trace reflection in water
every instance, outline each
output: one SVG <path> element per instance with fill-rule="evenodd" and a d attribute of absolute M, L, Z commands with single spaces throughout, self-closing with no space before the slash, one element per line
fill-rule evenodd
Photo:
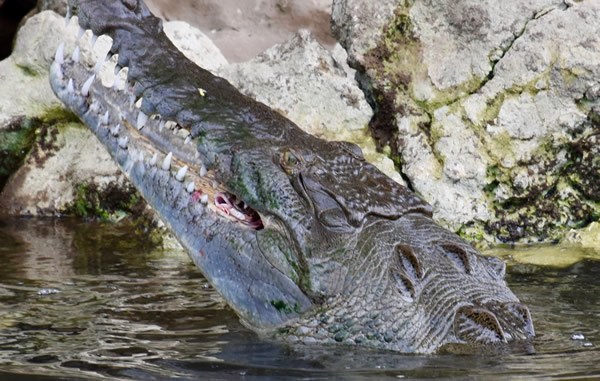
<path fill-rule="evenodd" d="M 564 269 L 547 268 L 530 265 L 512 265 L 509 281 L 513 289 L 532 310 L 538 335 L 535 355 L 516 354 L 489 356 L 414 356 L 342 346 L 291 346 L 258 337 L 240 325 L 236 317 L 193 266 L 185 253 L 147 247 L 143 237 L 137 238 L 125 226 L 64 220 L 0 220 L 0 379 L 20 380 L 111 379 L 183 380 L 202 379 L 220 380 L 289 379 L 396 379 L 400 377 L 424 379 L 439 377 L 502 379 L 520 377 L 542 377 L 571 378 L 600 376 L 600 333 L 598 325 L 600 318 L 600 262 L 584 261 Z"/>

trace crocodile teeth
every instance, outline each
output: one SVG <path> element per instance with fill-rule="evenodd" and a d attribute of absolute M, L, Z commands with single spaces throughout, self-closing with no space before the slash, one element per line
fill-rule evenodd
<path fill-rule="evenodd" d="M 129 137 L 125 136 L 123 137 L 118 139 L 118 144 L 120 148 L 125 149 L 127 148 L 128 138 Z"/>
<path fill-rule="evenodd" d="M 205 164 L 203 164 L 200 169 L 199 174 L 202 178 L 203 177 L 207 174 L 207 170 L 205 166 L 203 165 Z"/>
<path fill-rule="evenodd" d="M 166 127 L 169 129 L 173 129 L 177 124 L 176 122 L 172 121 L 166 121 L 165 126 Z"/>
<path fill-rule="evenodd" d="M 77 63 L 79 62 L 80 54 L 80 50 L 79 46 L 76 46 L 72 54 L 72 57 L 71 57 L 74 62 Z"/>
<path fill-rule="evenodd" d="M 170 169 L 172 156 L 172 152 L 169 152 L 165 158 L 162 164 L 162 169 L 166 171 Z"/>
<path fill-rule="evenodd" d="M 186 187 L 186 191 L 189 193 L 192 193 L 195 189 L 195 184 L 194 182 L 190 182 Z"/>
<path fill-rule="evenodd" d="M 207 194 L 203 194 L 200 199 L 200 201 L 201 203 L 206 205 L 208 202 L 208 196 Z"/>
<path fill-rule="evenodd" d="M 90 112 L 97 113 L 95 114 L 99 114 L 100 110 L 100 106 L 97 101 L 92 101 L 89 108 Z"/>
<path fill-rule="evenodd" d="M 184 144 L 186 144 L 190 143 L 192 139 L 191 136 L 192 135 L 188 135 L 185 139 Z"/>
<path fill-rule="evenodd" d="M 137 100 L 135 104 L 136 108 L 141 108 L 142 103 L 143 99 L 144 98 L 141 98 Z"/>
<path fill-rule="evenodd" d="M 122 82 L 119 75 L 120 74 L 116 74 L 114 82 L 112 88 L 115 90 L 120 90 L 121 86 L 122 86 Z"/>
<path fill-rule="evenodd" d="M 87 97 L 89 94 L 89 90 L 92 84 L 95 79 L 95 74 L 92 74 L 86 81 L 83 85 L 81 91 L 81 93 L 82 95 Z"/>
<path fill-rule="evenodd" d="M 61 42 L 58 47 L 55 54 L 55 61 L 60 65 L 62 65 L 64 62 L 64 53 L 65 43 L 63 42 Z"/>
<path fill-rule="evenodd" d="M 71 78 L 70 78 L 67 85 L 67 92 L 70 93 L 74 93 L 75 90 L 74 89 L 73 79 Z"/>
<path fill-rule="evenodd" d="M 110 60 L 109 56 L 108 55 L 103 59 L 99 59 L 94 66 L 93 71 L 98 74 L 101 70 L 103 66 L 106 62 Z"/>
<path fill-rule="evenodd" d="M 157 152 L 156 154 L 155 152 L 149 163 L 150 166 L 155 166 L 157 162 L 158 158 Z"/>
<path fill-rule="evenodd" d="M 110 132 L 112 136 L 118 136 L 121 126 L 122 125 L 118 124 L 117 125 L 112 128 L 111 128 Z"/>
<path fill-rule="evenodd" d="M 104 125 L 108 125 L 109 121 L 109 111 L 106 111 L 102 118 L 101 119 L 101 123 Z"/>
<path fill-rule="evenodd" d="M 148 119 L 148 116 L 142 112 L 138 113 L 137 122 L 136 126 L 138 130 L 141 130 L 145 125 Z"/>
<path fill-rule="evenodd" d="M 188 166 L 183 166 L 185 167 L 180 168 L 177 173 L 175 177 L 178 181 L 182 182 L 184 179 L 188 169 Z"/>

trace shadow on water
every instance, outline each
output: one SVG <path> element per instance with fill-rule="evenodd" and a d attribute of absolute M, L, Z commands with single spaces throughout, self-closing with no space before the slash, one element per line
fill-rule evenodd
<path fill-rule="evenodd" d="M 143 238 L 137 238 L 124 226 L 74 220 L 30 220 L 13 219 L 0 221 L 0 380 L 82 380 L 99 379 L 148 380 L 270 380 L 300 379 L 311 380 L 411 379 L 452 378 L 518 379 L 539 378 L 568 379 L 600 377 L 600 261 L 583 261 L 563 269 L 517 264 L 510 267 L 509 282 L 512 288 L 532 310 L 538 335 L 535 342 L 536 353 L 531 355 L 513 354 L 490 356 L 420 356 L 339 346 L 291 346 L 261 338 L 244 328 L 192 264 L 185 253 L 174 250 L 150 248 Z"/>

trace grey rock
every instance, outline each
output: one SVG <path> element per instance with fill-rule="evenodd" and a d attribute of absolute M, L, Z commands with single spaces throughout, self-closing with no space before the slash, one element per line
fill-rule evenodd
<path fill-rule="evenodd" d="M 374 5 L 366 0 L 335 0 L 333 14 L 334 30 L 375 95 L 384 95 L 394 112 L 378 117 L 397 126 L 397 139 L 386 141 L 399 156 L 403 172 L 415 190 L 434 206 L 436 218 L 448 227 L 465 232 L 467 226 L 476 226 L 472 231 L 480 239 L 484 228 L 501 240 L 542 240 L 560 237 L 561 231 L 584 222 L 584 215 L 598 214 L 594 193 L 598 181 L 582 181 L 581 178 L 600 178 L 598 164 L 587 158 L 597 156 L 591 137 L 598 129 L 600 74 L 600 3 L 592 0 L 566 3 L 560 0 L 512 1 L 402 1 L 386 2 L 369 18 L 364 13 Z"/>

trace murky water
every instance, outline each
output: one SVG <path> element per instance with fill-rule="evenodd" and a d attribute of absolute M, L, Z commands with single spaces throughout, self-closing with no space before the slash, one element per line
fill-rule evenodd
<path fill-rule="evenodd" d="M 538 335 L 535 341 L 536 355 L 512 354 L 488 356 L 416 356 L 338 346 L 330 347 L 294 346 L 263 340 L 243 327 L 188 259 L 185 253 L 171 250 L 149 250 L 143 239 L 133 239 L 122 227 L 106 224 L 50 220 L 2 220 L 0 224 L 0 380 L 94 380 L 99 379 L 150 380 L 262 380 L 303 379 L 307 380 L 412 379 L 426 379 L 442 377 L 461 379 L 522 379 L 539 378 L 568 379 L 600 377 L 600 261 L 586 260 L 562 269 L 530 265 L 514 265 L 510 267 L 509 282 L 513 289 L 532 310 Z"/>

